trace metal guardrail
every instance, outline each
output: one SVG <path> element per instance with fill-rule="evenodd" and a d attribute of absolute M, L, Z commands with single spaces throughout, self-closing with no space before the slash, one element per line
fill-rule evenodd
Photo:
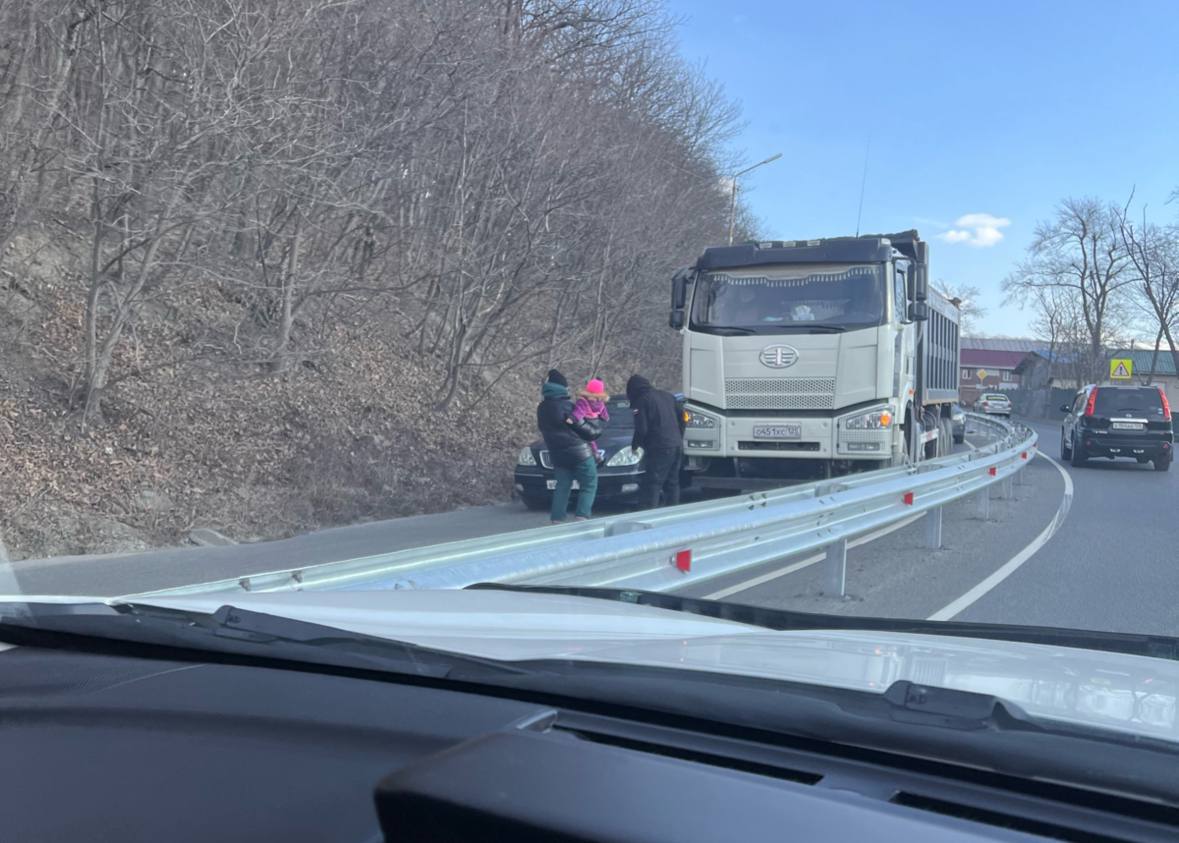
<path fill-rule="evenodd" d="M 145 593 L 135 597 L 247 591 L 429 589 L 460 588 L 478 582 L 608 586 L 662 591 L 823 550 L 827 551 L 828 593 L 845 593 L 847 541 L 920 513 L 931 513 L 927 535 L 931 547 L 941 546 L 941 508 L 948 503 L 976 493 L 985 518 L 991 485 L 1009 484 L 1033 455 L 1037 436 L 1030 428 L 968 413 L 971 424 L 993 434 L 993 440 L 980 448 L 908 465 L 744 495 L 656 510 L 616 515 L 573 524 L 544 527 Z"/>

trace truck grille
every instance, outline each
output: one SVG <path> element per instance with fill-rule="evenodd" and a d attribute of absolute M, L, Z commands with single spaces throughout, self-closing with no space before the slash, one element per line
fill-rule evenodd
<path fill-rule="evenodd" d="M 725 380 L 726 404 L 729 409 L 829 409 L 833 407 L 835 379 L 828 377 L 791 377 L 787 378 L 729 378 Z"/>

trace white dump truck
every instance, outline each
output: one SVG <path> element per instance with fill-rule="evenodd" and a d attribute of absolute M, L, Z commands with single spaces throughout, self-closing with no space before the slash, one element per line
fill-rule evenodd
<path fill-rule="evenodd" d="M 957 305 L 928 286 L 928 246 L 914 230 L 897 234 L 751 243 L 707 249 L 692 266 L 673 276 L 670 325 L 681 333 L 683 346 L 683 389 L 688 422 L 685 437 L 686 467 L 695 484 L 736 488 L 760 488 L 786 478 L 826 477 L 924 459 L 951 449 L 951 407 L 959 398 L 959 314 Z"/>

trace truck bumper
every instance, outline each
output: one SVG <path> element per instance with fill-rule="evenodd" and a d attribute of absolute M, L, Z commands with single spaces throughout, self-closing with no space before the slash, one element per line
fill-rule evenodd
<path fill-rule="evenodd" d="M 894 434 L 892 427 L 881 430 L 848 430 L 843 423 L 849 417 L 862 415 L 870 410 L 861 409 L 832 417 L 724 417 L 713 411 L 699 410 L 688 405 L 690 411 L 715 417 L 715 427 L 703 429 L 689 427 L 685 435 L 685 452 L 688 457 L 759 458 L 822 460 L 881 461 L 890 458 Z"/>

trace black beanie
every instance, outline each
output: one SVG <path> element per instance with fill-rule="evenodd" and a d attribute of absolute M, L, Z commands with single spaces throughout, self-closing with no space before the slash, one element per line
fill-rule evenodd
<path fill-rule="evenodd" d="M 562 373 L 555 369 L 550 369 L 547 376 L 547 381 L 567 388 L 568 384 L 566 377 Z"/>

